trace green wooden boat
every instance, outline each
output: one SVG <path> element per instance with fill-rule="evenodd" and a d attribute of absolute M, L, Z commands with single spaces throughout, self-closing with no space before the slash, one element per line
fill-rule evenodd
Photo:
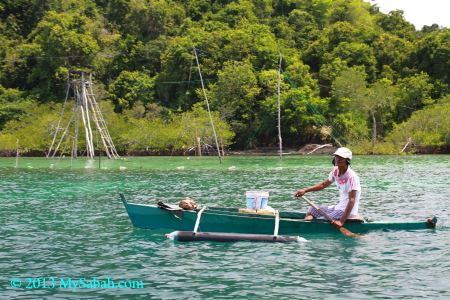
<path fill-rule="evenodd" d="M 273 215 L 263 215 L 248 213 L 242 213 L 236 208 L 228 208 L 208 207 L 202 210 L 201 218 L 198 218 L 200 210 L 183 210 L 175 207 L 130 203 L 126 201 L 124 196 L 121 193 L 121 198 L 129 216 L 131 221 L 135 227 L 147 229 L 160 229 L 186 231 L 192 231 L 198 221 L 198 232 L 213 232 L 232 233 L 255 234 L 273 234 L 275 225 L 277 220 L 279 221 L 278 234 L 283 235 L 299 235 L 308 234 L 339 233 L 339 231 L 326 220 L 322 220 L 304 221 L 305 213 L 297 212 L 279 212 L 278 219 Z M 422 221 L 406 222 L 394 222 L 372 221 L 361 219 L 347 220 L 344 227 L 355 233 L 366 233 L 373 230 L 382 230 L 386 231 L 397 230 L 420 230 L 434 228 L 438 219 L 435 217 Z"/>

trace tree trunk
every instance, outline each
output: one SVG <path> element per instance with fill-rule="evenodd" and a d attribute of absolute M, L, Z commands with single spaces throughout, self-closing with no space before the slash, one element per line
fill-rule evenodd
<path fill-rule="evenodd" d="M 202 156 L 201 144 L 201 140 L 199 136 L 198 138 L 198 130 L 199 129 L 195 128 L 195 133 L 197 145 L 197 154 L 198 156 Z"/>

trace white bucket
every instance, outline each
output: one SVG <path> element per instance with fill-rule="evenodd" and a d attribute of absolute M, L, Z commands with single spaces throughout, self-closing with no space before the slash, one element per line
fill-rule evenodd
<path fill-rule="evenodd" d="M 263 209 L 267 207 L 269 198 L 269 192 L 261 191 L 247 191 L 245 195 L 246 196 L 246 200 L 247 208 L 250 209 Z"/>

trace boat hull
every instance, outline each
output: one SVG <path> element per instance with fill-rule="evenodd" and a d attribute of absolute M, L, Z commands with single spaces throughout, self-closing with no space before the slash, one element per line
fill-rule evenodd
<path fill-rule="evenodd" d="M 275 225 L 275 217 L 270 215 L 261 215 L 240 213 L 238 209 L 226 208 L 207 208 L 201 215 L 198 230 L 200 232 L 219 232 L 253 234 L 273 234 Z M 123 198 L 123 202 L 131 221 L 135 227 L 146 229 L 161 229 L 185 231 L 193 231 L 196 222 L 198 210 L 188 211 L 184 210 L 178 211 L 168 211 L 153 205 L 149 205 L 129 203 Z M 319 220 L 307 221 L 303 219 L 305 213 L 289 212 L 280 212 L 279 229 L 277 234 L 282 235 L 318 234 L 327 233 L 339 233 L 339 231 L 328 222 L 324 220 Z M 437 220 L 434 216 L 433 221 L 405 222 L 384 222 L 350 221 L 346 222 L 345 228 L 355 233 L 366 233 L 372 230 L 382 230 L 386 231 L 397 230 L 417 230 L 434 228 Z"/>

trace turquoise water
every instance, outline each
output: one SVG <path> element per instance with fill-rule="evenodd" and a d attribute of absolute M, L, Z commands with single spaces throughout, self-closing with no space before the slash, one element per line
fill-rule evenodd
<path fill-rule="evenodd" d="M 372 232 L 363 240 L 343 237 L 339 235 L 304 236 L 309 242 L 294 244 L 276 244 L 243 242 L 223 244 L 219 243 L 175 243 L 164 238 L 163 233 L 133 228 L 118 197 L 119 190 L 135 202 L 152 204 L 159 200 L 175 204 L 185 195 L 194 198 L 202 205 L 244 207 L 244 192 L 258 188 L 270 192 L 270 205 L 281 210 L 306 210 L 306 204 L 291 195 L 296 189 L 312 184 L 326 177 L 331 167 L 330 156 L 288 156 L 281 161 L 276 157 L 227 157 L 221 165 L 217 158 L 169 157 L 133 158 L 117 161 L 95 161 L 62 159 L 20 158 L 16 169 L 16 159 L 0 158 L 0 298 L 11 299 L 57 298 L 62 299 L 100 299 L 118 297 L 129 299 L 196 299 L 219 298 L 256 299 L 307 299 L 334 299 L 340 297 L 356 299 L 450 299 L 450 293 L 450 198 L 450 155 L 434 156 L 371 156 L 354 158 L 353 168 L 360 174 L 363 190 L 360 212 L 366 217 L 377 220 L 419 220 L 436 214 L 439 219 L 437 230 L 386 232 Z M 67 279 L 93 278 L 142 283 L 142 288 L 67 288 Z M 316 203 L 336 203 L 337 192 L 333 186 L 323 191 L 309 194 Z M 30 278 L 41 278 L 39 286 L 28 288 Z M 22 287 L 10 287 L 13 279 L 19 279 Z M 42 278 L 48 278 L 45 288 Z M 54 280 L 54 287 L 48 283 L 50 279 Z"/>

